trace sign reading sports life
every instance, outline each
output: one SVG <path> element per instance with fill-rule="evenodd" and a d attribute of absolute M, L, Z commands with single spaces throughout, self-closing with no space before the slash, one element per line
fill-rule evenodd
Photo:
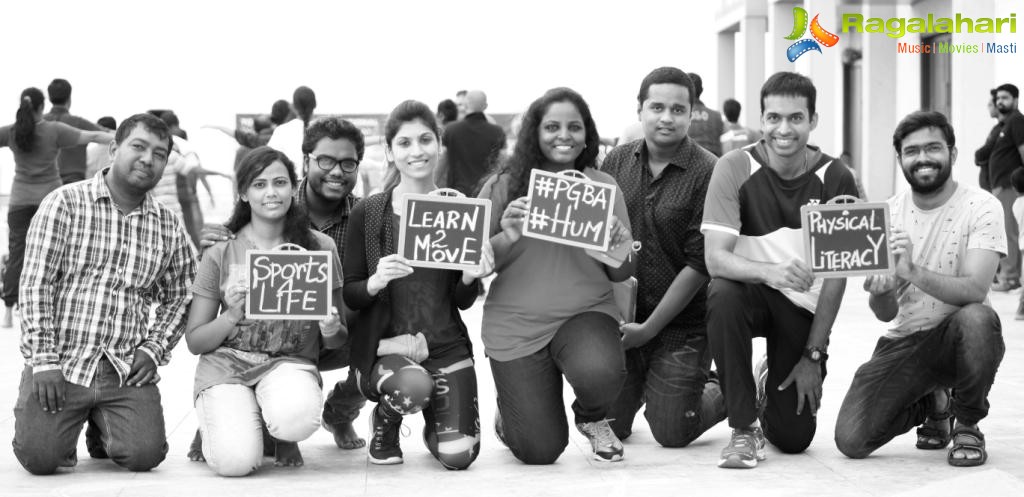
<path fill-rule="evenodd" d="M 891 274 L 894 268 L 888 237 L 889 231 L 889 208 L 886 202 L 867 203 L 807 205 L 801 208 L 802 224 L 805 249 L 812 271 L 816 277 L 841 277 L 880 274 Z"/>
<path fill-rule="evenodd" d="M 247 272 L 250 285 L 246 300 L 246 318 L 257 320 L 317 320 L 329 317 L 331 309 L 332 281 L 332 256 L 330 251 L 258 250 L 248 250 L 246 254 Z"/>
<path fill-rule="evenodd" d="M 615 201 L 615 186 L 586 178 L 546 172 L 535 168 L 531 173 L 528 194 L 530 201 L 528 214 L 524 222 L 522 231 L 525 236 L 602 252 L 607 250 L 609 243 L 609 232 Z"/>
<path fill-rule="evenodd" d="M 462 270 L 477 268 L 481 263 L 484 243 L 487 238 L 490 220 L 491 200 L 427 194 L 405 194 L 402 199 L 401 221 L 399 235 L 399 255 L 409 260 L 411 265 L 415 267 Z"/>

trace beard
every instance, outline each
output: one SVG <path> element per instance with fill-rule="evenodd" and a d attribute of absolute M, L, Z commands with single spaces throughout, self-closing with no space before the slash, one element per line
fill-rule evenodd
<path fill-rule="evenodd" d="M 903 167 L 904 175 L 914 193 L 923 194 L 930 194 L 942 188 L 950 178 L 951 174 L 951 165 L 947 162 L 931 160 L 915 164 L 908 169 Z M 925 183 L 920 181 L 916 178 L 914 173 L 918 170 L 925 167 L 932 167 L 937 168 L 937 173 L 932 181 Z"/>

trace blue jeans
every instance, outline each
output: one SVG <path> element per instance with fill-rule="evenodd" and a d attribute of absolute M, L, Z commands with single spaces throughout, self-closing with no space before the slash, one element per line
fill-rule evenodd
<path fill-rule="evenodd" d="M 674 350 L 662 344 L 651 347 L 634 348 L 626 352 L 627 377 L 616 401 L 607 414 L 612 419 L 611 426 L 621 440 L 629 437 L 636 412 L 646 403 L 644 415 L 648 422 L 654 439 L 664 447 L 684 447 L 726 417 L 724 400 L 718 382 L 709 382 L 704 365 L 708 362 L 709 356 L 706 334 L 691 332 L 686 339 L 686 344 L 683 348 Z"/>
<path fill-rule="evenodd" d="M 17 402 L 14 409 L 15 419 L 14 453 L 24 468 L 33 474 L 45 475 L 54 473 L 58 467 L 70 467 L 77 463 L 76 447 L 83 424 L 90 419 L 99 430 L 101 442 L 107 454 L 116 464 L 133 471 L 148 471 L 164 461 L 168 448 L 166 441 L 161 397 L 156 385 L 151 384 L 141 387 L 120 386 L 120 380 L 113 366 L 106 360 L 102 360 L 89 388 L 66 383 L 66 400 L 62 411 L 55 413 L 44 412 L 34 394 L 32 367 L 26 367 L 22 374 Z"/>
<path fill-rule="evenodd" d="M 328 394 L 323 406 L 322 418 L 325 425 L 335 426 L 346 423 L 352 423 L 356 418 L 367 401 L 359 390 L 354 368 L 350 367 L 345 380 L 337 382 Z M 350 341 L 342 347 L 337 349 L 330 349 L 322 351 L 318 363 L 318 370 L 327 371 L 350 366 Z M 354 321 L 348 319 L 349 324 Z"/>
<path fill-rule="evenodd" d="M 1005 350 L 999 317 L 990 307 L 979 304 L 971 304 L 950 315 L 934 329 L 918 332 L 900 339 L 880 338 L 870 360 L 858 369 L 840 409 L 835 431 L 836 444 L 841 452 L 851 458 L 864 458 L 895 437 L 921 424 L 934 409 L 932 392 L 940 388 L 952 388 L 952 412 L 960 423 L 972 425 L 987 416 L 989 405 L 987 398 Z"/>
<path fill-rule="evenodd" d="M 563 397 L 563 374 L 577 396 L 572 405 L 576 423 L 602 421 L 615 400 L 626 376 L 624 358 L 617 321 L 605 313 L 585 312 L 570 319 L 562 325 L 548 345 L 534 354 L 507 362 L 491 360 L 491 368 L 497 391 L 499 415 L 503 422 L 502 438 L 517 458 L 528 464 L 552 464 L 568 445 L 568 429 Z"/>
<path fill-rule="evenodd" d="M 6 306 L 10 307 L 18 303 L 19 295 L 19 281 L 23 266 L 27 234 L 32 220 L 39 207 L 38 205 L 22 205 L 20 206 L 11 206 L 8 212 L 9 240 L 9 256 L 3 282 L 2 298 Z"/>

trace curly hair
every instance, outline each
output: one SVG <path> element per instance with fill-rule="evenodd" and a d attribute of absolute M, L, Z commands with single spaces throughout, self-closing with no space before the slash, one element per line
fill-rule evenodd
<path fill-rule="evenodd" d="M 292 185 L 296 186 L 298 182 L 293 162 L 284 154 L 268 146 L 261 146 L 250 151 L 242 159 L 238 167 L 236 175 L 236 187 L 238 192 L 245 192 L 250 185 L 264 170 L 275 162 L 280 162 L 284 165 Z M 285 216 L 283 237 L 286 242 L 295 244 L 307 249 L 316 250 L 320 248 L 315 242 L 309 227 L 310 221 L 305 208 L 293 199 Z M 237 199 L 231 217 L 225 227 L 235 234 L 251 222 L 252 216 L 251 205 L 247 202 L 242 200 L 240 194 Z"/>
<path fill-rule="evenodd" d="M 574 105 L 582 117 L 585 129 L 585 148 L 576 159 L 573 166 L 575 170 L 580 171 L 587 167 L 596 167 L 596 160 L 599 152 L 600 140 L 589 106 L 580 94 L 570 88 L 560 87 L 549 90 L 532 103 L 523 115 L 522 125 L 512 153 L 497 173 L 498 177 L 506 174 L 510 176 L 508 199 L 515 199 L 527 194 L 529 179 L 532 169 L 541 167 L 546 161 L 539 144 L 539 130 L 544 116 L 553 103 L 567 102 Z"/>

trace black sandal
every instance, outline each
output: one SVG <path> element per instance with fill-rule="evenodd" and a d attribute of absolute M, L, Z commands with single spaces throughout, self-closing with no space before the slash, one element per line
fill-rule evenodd
<path fill-rule="evenodd" d="M 937 415 L 929 416 L 921 427 L 916 430 L 917 437 L 916 448 L 924 450 L 936 450 L 945 448 L 951 442 L 954 423 L 954 418 L 948 407 L 946 411 Z"/>
<path fill-rule="evenodd" d="M 987 453 L 984 435 L 978 429 L 963 425 L 959 425 L 952 432 L 954 444 L 950 449 L 947 455 L 947 460 L 950 465 L 960 467 L 970 467 L 983 465 L 987 460 Z M 974 451 L 981 456 L 975 459 L 965 458 L 955 458 L 953 454 L 958 451 L 962 452 L 966 456 L 969 451 Z"/>

